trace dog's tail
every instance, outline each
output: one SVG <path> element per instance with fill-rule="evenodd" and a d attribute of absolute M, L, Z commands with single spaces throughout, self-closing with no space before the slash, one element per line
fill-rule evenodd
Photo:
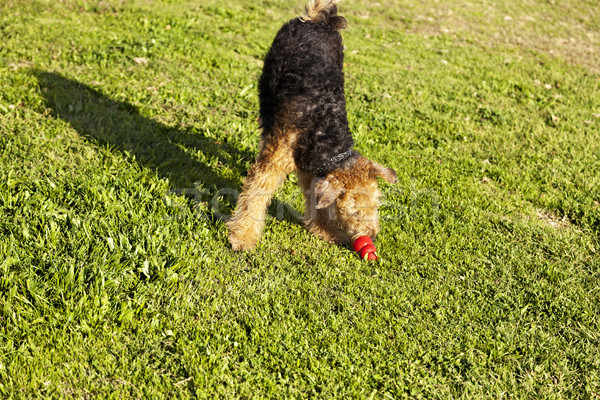
<path fill-rule="evenodd" d="M 304 13 L 300 18 L 302 21 L 325 22 L 335 29 L 345 29 L 347 25 L 345 18 L 337 15 L 337 4 L 340 0 L 309 0 Z"/>

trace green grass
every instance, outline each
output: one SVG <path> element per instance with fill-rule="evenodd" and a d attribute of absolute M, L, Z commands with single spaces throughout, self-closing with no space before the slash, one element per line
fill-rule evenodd
<path fill-rule="evenodd" d="M 5 1 L 0 6 L 0 398 L 307 398 L 600 398 L 600 69 L 600 15 L 595 1 L 518 1 L 362 2 L 346 0 L 339 6 L 350 27 L 345 31 L 347 103 L 350 124 L 360 152 L 398 171 L 399 185 L 383 185 L 382 231 L 377 241 L 381 262 L 362 263 L 351 249 L 326 244 L 309 235 L 296 218 L 304 206 L 293 175 L 278 193 L 258 249 L 238 254 L 230 250 L 221 216 L 230 213 L 243 176 L 255 157 L 258 141 L 256 84 L 267 48 L 281 24 L 301 12 L 303 2 L 230 0 L 180 1 Z"/>

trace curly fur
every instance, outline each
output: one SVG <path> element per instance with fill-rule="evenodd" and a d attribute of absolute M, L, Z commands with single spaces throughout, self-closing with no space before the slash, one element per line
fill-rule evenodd
<path fill-rule="evenodd" d="M 283 109 L 288 123 L 297 127 L 304 133 L 299 137 L 294 154 L 294 159 L 299 170 L 324 175 L 338 166 L 332 162 L 325 170 L 321 169 L 332 158 L 351 149 L 354 143 L 348 127 L 344 94 L 343 53 L 342 39 L 337 29 L 329 24 L 330 19 L 337 17 L 337 10 L 333 1 L 314 1 L 320 8 L 309 8 L 311 19 L 304 22 L 298 17 L 283 26 L 277 34 L 265 59 L 262 75 L 259 82 L 260 114 L 263 126 L 263 141 L 271 141 L 277 118 Z M 314 10 L 319 10 L 321 18 L 315 18 Z M 324 8 L 325 4 L 334 8 Z"/>
<path fill-rule="evenodd" d="M 288 22 L 279 30 L 266 57 L 259 83 L 260 117 L 262 127 L 260 155 L 246 177 L 234 216 L 227 222 L 230 242 L 234 250 L 245 250 L 253 248 L 261 235 L 267 207 L 274 193 L 290 172 L 297 171 L 306 202 L 305 224 L 312 233 L 329 242 L 344 243 L 364 235 L 375 237 L 379 230 L 377 177 L 392 183 L 398 181 L 395 172 L 363 157 L 352 149 L 354 144 L 348 125 L 344 94 L 343 53 L 342 38 L 338 31 L 346 27 L 346 20 L 337 14 L 336 0 L 309 0 L 305 15 Z"/>
<path fill-rule="evenodd" d="M 304 13 L 299 18 L 301 21 L 326 22 L 337 29 L 344 29 L 346 26 L 346 21 L 343 17 L 337 16 L 337 4 L 340 0 L 309 0 Z"/>

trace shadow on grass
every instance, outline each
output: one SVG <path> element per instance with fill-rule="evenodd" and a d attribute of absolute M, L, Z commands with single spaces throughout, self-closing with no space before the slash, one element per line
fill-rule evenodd
<path fill-rule="evenodd" d="M 32 71 L 38 80 L 42 93 L 46 100 L 46 106 L 50 108 L 55 116 L 71 124 L 79 134 L 99 144 L 134 155 L 137 162 L 155 171 L 163 178 L 168 179 L 173 189 L 190 189 L 200 184 L 206 188 L 215 189 L 226 187 L 235 188 L 239 187 L 239 181 L 225 176 L 215 168 L 200 160 L 196 154 L 203 154 L 207 160 L 216 158 L 222 162 L 231 161 L 236 155 L 243 159 L 254 158 L 249 152 L 240 150 L 226 143 L 218 142 L 200 132 L 180 129 L 167 126 L 141 115 L 132 104 L 111 99 L 97 90 L 77 81 L 65 77 L 59 74 L 41 71 Z M 233 165 L 229 162 L 228 166 L 240 175 L 246 171 L 244 165 Z"/>
<path fill-rule="evenodd" d="M 218 159 L 218 163 L 225 164 L 237 175 L 244 175 L 246 171 L 245 163 L 234 160 L 254 159 L 255 155 L 226 143 L 218 142 L 200 132 L 169 127 L 141 115 L 133 105 L 126 102 L 113 100 L 100 92 L 84 84 L 56 73 L 35 70 L 31 72 L 37 79 L 42 93 L 46 101 L 46 106 L 50 108 L 55 116 L 71 124 L 78 133 L 96 143 L 134 155 L 138 163 L 157 172 L 161 178 L 168 179 L 173 191 L 197 199 L 203 196 L 209 201 L 212 196 L 213 217 L 222 218 L 221 209 L 221 193 L 225 198 L 225 208 L 233 207 L 240 188 L 239 179 L 227 177 L 219 171 L 219 167 L 210 166 L 199 158 L 210 160 Z M 299 222 L 299 214 L 289 206 L 275 203 L 270 209 L 270 213 L 288 221 Z M 197 190 L 200 185 L 204 190 Z"/>

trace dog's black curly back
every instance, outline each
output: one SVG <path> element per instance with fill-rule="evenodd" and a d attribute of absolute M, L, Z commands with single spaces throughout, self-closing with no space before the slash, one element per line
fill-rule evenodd
<path fill-rule="evenodd" d="M 281 118 L 287 119 L 285 126 L 292 126 L 300 132 L 294 152 L 294 160 L 299 170 L 321 176 L 336 168 L 350 157 L 357 155 L 350 152 L 354 144 L 348 125 L 344 93 L 343 54 L 342 38 L 338 30 L 346 27 L 346 20 L 337 14 L 336 5 L 321 11 L 311 20 L 299 17 L 287 23 L 279 30 L 265 59 L 262 75 L 259 82 L 260 113 L 263 130 L 263 142 L 271 142 Z M 335 157 L 345 153 L 349 157 Z"/>

